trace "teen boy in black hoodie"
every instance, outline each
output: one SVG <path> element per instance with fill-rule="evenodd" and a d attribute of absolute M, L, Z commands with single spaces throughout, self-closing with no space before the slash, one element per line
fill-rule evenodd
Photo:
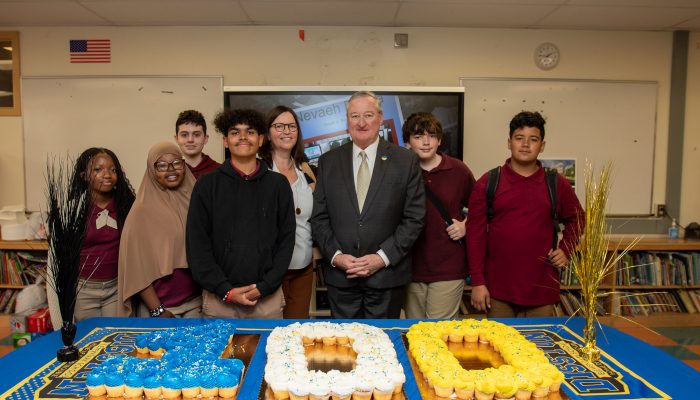
<path fill-rule="evenodd" d="M 263 139 L 265 126 L 262 115 L 255 110 L 224 110 L 216 116 L 214 123 L 218 131 L 224 135 L 223 142 L 232 156 L 212 173 L 202 176 L 197 182 L 192 193 L 187 221 L 186 240 L 187 259 L 194 278 L 203 288 L 203 313 L 210 317 L 241 318 L 282 318 L 283 296 L 280 286 L 292 256 L 295 238 L 295 223 L 292 192 L 285 177 L 269 170 L 256 156 Z"/>

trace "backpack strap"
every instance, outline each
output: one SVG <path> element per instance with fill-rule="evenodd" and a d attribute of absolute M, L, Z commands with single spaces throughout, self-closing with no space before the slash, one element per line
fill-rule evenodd
<path fill-rule="evenodd" d="M 486 209 L 487 222 L 490 222 L 493 218 L 494 214 L 494 210 L 493 206 L 495 197 L 496 190 L 498 185 L 500 174 L 500 166 L 489 170 L 488 175 L 486 189 L 486 197 L 487 211 Z"/>
<path fill-rule="evenodd" d="M 554 229 L 552 245 L 552 249 L 556 250 L 558 247 L 558 236 L 560 229 L 559 225 L 559 221 L 556 204 L 557 194 L 557 190 L 558 174 L 555 169 L 545 168 L 545 175 L 548 192 L 551 204 L 551 216 L 553 221 Z"/>

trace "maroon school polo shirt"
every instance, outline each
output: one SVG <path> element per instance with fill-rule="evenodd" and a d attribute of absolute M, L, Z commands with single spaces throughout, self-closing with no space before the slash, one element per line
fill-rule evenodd
<path fill-rule="evenodd" d="M 80 259 L 82 268 L 80 272 L 80 277 L 84 279 L 97 279 L 101 280 L 116 279 L 118 272 L 118 262 L 120 238 L 120 232 L 117 228 L 117 213 L 115 201 L 113 198 L 104 209 L 93 205 L 90 208 L 87 223 L 86 231 L 81 251 Z M 103 222 L 108 219 L 110 222 L 108 225 Z M 98 220 L 100 220 L 100 228 L 97 227 Z M 104 214 L 105 210 L 108 214 L 105 218 Z"/>
<path fill-rule="evenodd" d="M 414 244 L 412 263 L 414 282 L 433 282 L 449 280 L 464 279 L 467 275 L 466 243 L 463 239 L 461 244 L 450 239 L 446 231 L 447 225 L 437 208 L 426 196 L 426 213 L 424 229 Z M 472 173 L 462 161 L 440 153 L 442 159 L 439 165 L 430 171 L 422 171 L 424 183 L 441 201 L 446 210 L 453 219 L 463 220 L 462 208 L 467 206 L 474 183 L 474 178 Z"/>
<path fill-rule="evenodd" d="M 524 177 L 512 170 L 509 158 L 501 169 L 500 178 L 494 201 L 494 216 L 487 230 L 486 205 L 486 188 L 488 172 L 477 181 L 470 199 L 467 227 L 468 257 L 472 285 L 486 285 L 491 297 L 523 306 L 533 306 L 553 304 L 559 301 L 559 270 L 548 262 L 547 256 L 552 244 L 553 226 L 551 215 L 551 204 L 545 180 L 544 169 L 540 167 L 532 176 Z M 560 221 L 565 227 L 559 247 L 568 255 L 570 246 L 577 242 L 578 232 L 577 216 L 583 216 L 583 212 L 573 189 L 565 178 L 559 174 L 557 185 L 557 209 Z"/>

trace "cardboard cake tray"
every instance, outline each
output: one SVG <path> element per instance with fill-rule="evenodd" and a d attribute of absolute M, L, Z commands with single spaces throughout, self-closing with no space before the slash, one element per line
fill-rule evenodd
<path fill-rule="evenodd" d="M 237 358 L 244 362 L 245 368 L 239 384 L 239 390 L 243 383 L 252 358 L 257 348 L 258 343 L 260 339 L 260 334 L 242 334 L 236 333 L 233 338 L 233 341 L 226 347 L 222 353 L 221 358 Z M 116 399 L 105 396 L 91 396 L 89 395 L 84 398 L 87 400 L 114 400 Z M 151 356 L 137 353 L 136 348 L 128 355 L 139 358 L 151 358 Z M 192 398 L 180 396 L 170 400 L 202 400 L 202 397 Z M 218 400 L 235 400 L 238 394 L 232 398 L 212 397 L 207 399 Z M 140 400 L 137 398 L 127 398 L 130 400 Z M 143 395 L 140 399 L 147 399 Z"/>
<path fill-rule="evenodd" d="M 502 357 L 490 344 L 461 342 L 461 343 L 448 342 L 448 347 L 458 360 L 463 368 L 469 370 L 480 370 L 492 367 L 496 368 L 505 363 Z M 402 341 L 407 352 L 413 374 L 421 396 L 422 400 L 443 400 L 448 398 L 437 396 L 435 392 L 424 378 L 408 348 L 408 340 L 405 333 L 402 333 Z M 552 392 L 546 397 L 532 397 L 532 399 L 541 400 L 568 400 L 572 399 L 563 391 L 563 384 L 559 392 Z"/>

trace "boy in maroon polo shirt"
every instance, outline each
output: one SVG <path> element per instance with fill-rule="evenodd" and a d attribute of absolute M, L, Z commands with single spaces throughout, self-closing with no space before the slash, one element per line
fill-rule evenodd
<path fill-rule="evenodd" d="M 462 214 L 462 209 L 466 207 L 475 181 L 472 173 L 462 161 L 448 156 L 438 151 L 443 135 L 441 122 L 430 113 L 413 113 L 403 126 L 403 140 L 418 155 L 426 192 L 426 214 L 424 228 L 413 247 L 412 280 L 406 288 L 405 314 L 407 318 L 457 318 L 464 288 L 464 280 L 467 275 L 467 262 L 466 243 L 464 242 L 466 218 Z"/>
<path fill-rule="evenodd" d="M 212 159 L 207 155 L 203 153 L 203 149 L 208 141 L 207 127 L 206 122 L 202 114 L 195 110 L 187 110 L 180 113 L 175 124 L 175 139 L 185 158 L 186 164 L 196 179 L 202 175 L 218 168 L 220 164 Z"/>
<path fill-rule="evenodd" d="M 479 310 L 486 310 L 488 317 L 537 317 L 554 315 L 553 305 L 559 301 L 559 269 L 567 265 L 570 251 L 577 242 L 579 234 L 579 218 L 583 218 L 583 211 L 571 186 L 563 176 L 557 175 L 556 209 L 560 224 L 564 224 L 563 237 L 556 248 L 552 248 L 553 231 L 552 206 L 545 177 L 545 171 L 537 157 L 544 151 L 545 119 L 537 112 L 524 112 L 518 114 L 511 120 L 508 143 L 512 155 L 500 169 L 500 176 L 493 203 L 493 218 L 488 222 L 486 192 L 488 173 L 484 174 L 476 183 L 469 204 L 469 218 L 467 222 L 468 257 L 472 288 L 472 305 Z"/>

